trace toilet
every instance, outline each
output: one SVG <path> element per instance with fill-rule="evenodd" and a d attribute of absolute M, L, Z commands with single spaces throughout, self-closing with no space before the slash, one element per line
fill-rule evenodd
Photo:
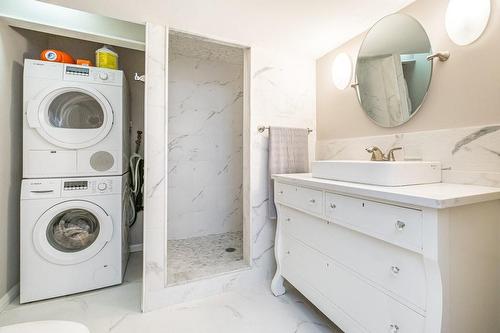
<path fill-rule="evenodd" d="M 85 325 L 76 322 L 64 321 L 51 320 L 49 321 L 38 321 L 22 323 L 1 327 L 0 328 L 0 333 L 69 333 L 67 332 L 76 333 L 90 333 L 89 329 Z"/>

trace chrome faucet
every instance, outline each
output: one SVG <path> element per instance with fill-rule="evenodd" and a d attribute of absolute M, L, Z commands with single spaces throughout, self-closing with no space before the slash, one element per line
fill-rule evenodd
<path fill-rule="evenodd" d="M 390 149 L 386 156 L 379 147 L 376 146 L 374 146 L 366 149 L 367 152 L 372 154 L 371 157 L 371 161 L 395 161 L 394 151 L 403 149 L 401 148 L 403 147 L 397 147 Z"/>

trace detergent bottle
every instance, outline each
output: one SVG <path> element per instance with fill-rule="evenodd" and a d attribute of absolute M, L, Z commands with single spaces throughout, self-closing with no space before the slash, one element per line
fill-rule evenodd
<path fill-rule="evenodd" d="M 68 53 L 60 50 L 52 49 L 46 49 L 48 50 L 43 50 L 40 55 L 40 59 L 44 61 L 54 62 L 58 62 L 74 64 L 75 62 L 74 58 Z"/>
<path fill-rule="evenodd" d="M 96 58 L 95 62 L 97 67 L 113 69 L 118 69 L 118 54 L 111 49 L 111 47 L 104 45 L 103 47 L 95 51 Z"/>

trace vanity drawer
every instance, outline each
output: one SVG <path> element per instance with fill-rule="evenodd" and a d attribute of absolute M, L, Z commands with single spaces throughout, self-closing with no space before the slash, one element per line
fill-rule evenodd
<path fill-rule="evenodd" d="M 336 223 L 347 226 L 353 229 L 383 240 L 411 250 L 421 252 L 422 250 L 422 211 L 415 209 L 407 208 L 360 199 L 347 196 L 330 193 L 326 193 L 325 212 L 327 219 Z"/>
<path fill-rule="evenodd" d="M 426 278 L 424 264 L 422 255 L 390 244 L 338 225 L 311 216 L 283 206 L 279 212 L 280 223 L 282 232 L 299 240 L 372 281 L 377 285 L 423 310 L 426 308 Z"/>
<path fill-rule="evenodd" d="M 315 190 L 291 185 L 277 182 L 275 182 L 275 202 L 295 207 L 299 209 L 319 215 L 323 215 L 323 191 Z"/>
<path fill-rule="evenodd" d="M 307 297 L 309 288 L 316 289 L 326 298 L 347 314 L 367 332 L 393 332 L 420 333 L 424 332 L 425 318 L 369 284 L 334 261 L 311 248 L 290 237 L 284 235 L 282 239 L 282 248 L 283 252 L 281 264 L 283 276 Z"/>

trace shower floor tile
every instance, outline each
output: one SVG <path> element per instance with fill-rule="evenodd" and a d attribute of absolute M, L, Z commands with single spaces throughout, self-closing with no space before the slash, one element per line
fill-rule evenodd
<path fill-rule="evenodd" d="M 242 244 L 243 246 L 242 232 L 230 232 L 228 233 L 211 235 L 178 240 L 168 240 L 167 245 L 167 279 L 169 285 L 181 283 L 187 281 L 236 270 L 246 267 L 243 258 Z M 227 252 L 226 248 L 233 248 L 234 252 Z"/>

